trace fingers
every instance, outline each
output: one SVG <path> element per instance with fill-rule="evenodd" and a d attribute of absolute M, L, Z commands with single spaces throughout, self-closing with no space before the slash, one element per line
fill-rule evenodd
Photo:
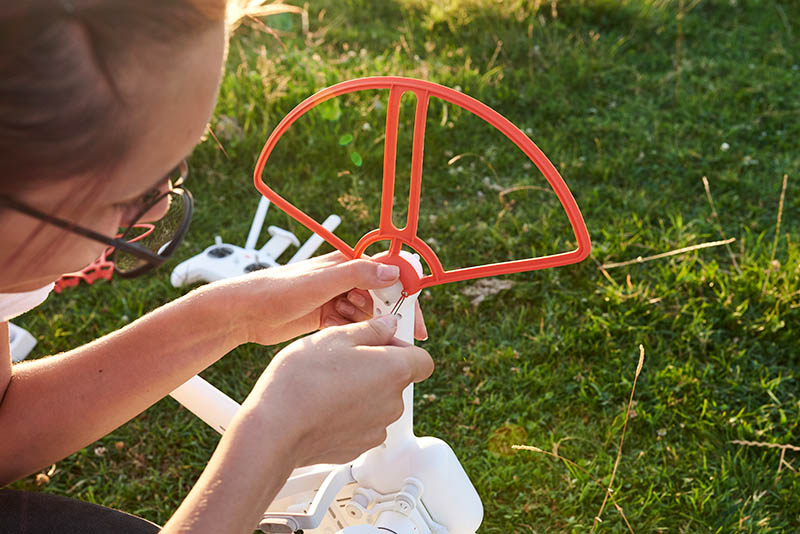
<path fill-rule="evenodd" d="M 373 312 L 373 303 L 372 298 L 368 291 L 360 289 L 354 289 L 347 293 L 346 299 L 359 310 L 370 317 Z"/>
<path fill-rule="evenodd" d="M 414 333 L 414 337 L 418 340 L 423 341 L 428 339 L 428 334 L 421 308 L 418 301 L 415 304 L 415 312 Z"/>
<path fill-rule="evenodd" d="M 387 287 L 395 283 L 399 278 L 399 269 L 395 266 L 383 264 L 369 260 L 358 259 L 339 263 L 320 264 L 320 268 L 313 270 L 305 275 L 303 282 L 305 292 L 315 300 L 324 302 L 353 289 L 358 288 L 363 290 Z"/>
<path fill-rule="evenodd" d="M 352 299 L 349 294 L 341 296 L 326 304 L 321 308 L 320 327 L 324 328 L 369 320 L 373 317 L 371 305 L 363 305 L 366 300 L 363 296 L 357 295 Z"/>
<path fill-rule="evenodd" d="M 409 358 L 413 364 L 414 370 L 411 381 L 414 382 L 420 382 L 430 377 L 434 370 L 435 365 L 431 356 L 427 351 L 419 347 L 414 347 L 415 350 L 409 352 Z"/>
<path fill-rule="evenodd" d="M 397 329 L 397 317 L 392 315 L 388 315 L 375 318 L 368 321 L 344 325 L 329 333 L 344 343 L 351 346 L 383 346 L 390 343 Z"/>
<path fill-rule="evenodd" d="M 432 373 L 434 369 L 434 363 L 429 353 L 422 348 L 407 344 L 395 338 L 396 345 L 386 348 L 389 357 L 395 358 L 403 363 L 408 372 L 405 383 L 420 382 L 428 378 Z"/>
<path fill-rule="evenodd" d="M 320 328 L 323 329 L 335 326 L 342 326 L 347 325 L 352 323 L 353 321 L 347 319 L 338 314 L 330 314 L 325 317 L 322 322 Z"/>
<path fill-rule="evenodd" d="M 299 262 L 294 265 L 301 265 L 313 268 L 319 268 L 339 264 L 348 261 L 347 257 L 339 251 L 334 251 L 320 256 L 316 256 Z"/>
<path fill-rule="evenodd" d="M 346 297 L 340 297 L 335 302 L 335 309 L 342 317 L 347 319 L 352 322 L 358 322 L 367 320 L 371 318 L 373 314 L 371 309 L 364 309 L 367 307 L 359 307 L 352 303 L 349 295 Z"/>
<path fill-rule="evenodd" d="M 391 358 L 397 361 L 404 369 L 403 376 L 406 383 L 422 381 L 430 376 L 434 368 L 433 360 L 426 350 L 407 343 L 394 337 L 397 327 L 397 317 L 392 315 L 377 317 L 369 321 L 341 326 L 333 330 L 328 331 L 328 335 L 334 336 L 340 343 L 352 346 L 373 347 L 381 350 L 380 354 L 375 354 L 377 358 Z"/>
<path fill-rule="evenodd" d="M 346 324 L 346 322 L 355 322 L 367 320 L 373 316 L 373 304 L 371 295 L 366 290 L 354 289 L 346 294 L 346 300 L 337 300 L 335 309 L 340 316 L 338 322 L 327 324 L 324 326 L 330 326 L 333 324 Z M 423 314 L 418 301 L 415 304 L 414 338 L 418 340 L 423 341 L 428 339 L 428 334 Z"/>

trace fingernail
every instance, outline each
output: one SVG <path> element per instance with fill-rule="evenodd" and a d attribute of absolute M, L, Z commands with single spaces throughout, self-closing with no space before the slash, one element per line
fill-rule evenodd
<path fill-rule="evenodd" d="M 355 307 L 348 302 L 343 300 L 339 300 L 336 304 L 336 309 L 342 314 L 348 316 L 355 314 Z"/>
<path fill-rule="evenodd" d="M 428 339 L 428 334 L 426 326 L 424 322 L 422 322 L 421 325 L 422 325 L 423 335 L 421 341 L 424 341 Z"/>
<path fill-rule="evenodd" d="M 353 293 L 348 294 L 347 299 L 353 304 L 358 307 L 364 307 L 367 303 L 365 298 L 361 294 L 353 292 Z"/>
<path fill-rule="evenodd" d="M 399 267 L 394 265 L 380 264 L 377 270 L 377 276 L 379 280 L 384 281 L 388 281 L 396 279 L 399 275 Z"/>
<path fill-rule="evenodd" d="M 385 315 L 380 317 L 375 320 L 378 321 L 382 324 L 387 328 L 393 330 L 397 328 L 397 323 L 398 321 L 396 315 Z"/>

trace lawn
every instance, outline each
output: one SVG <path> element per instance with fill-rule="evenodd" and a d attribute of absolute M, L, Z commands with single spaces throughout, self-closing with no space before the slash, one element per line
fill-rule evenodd
<path fill-rule="evenodd" d="M 33 356 L 55 353 L 89 341 L 190 290 L 169 285 L 170 268 L 213 243 L 215 235 L 242 246 L 259 197 L 251 182 L 255 159 L 276 123 L 304 98 L 332 83 L 372 74 L 418 77 L 458 89 L 496 109 L 526 133 L 553 162 L 574 194 L 593 240 L 592 256 L 578 265 L 508 276 L 477 304 L 470 281 L 431 288 L 422 297 L 430 338 L 423 343 L 438 365 L 434 376 L 416 388 L 416 433 L 441 437 L 453 447 L 482 497 L 486 514 L 480 532 L 591 532 L 613 470 L 625 421 L 625 438 L 612 486 L 619 509 L 607 502 L 596 532 L 800 532 L 800 357 L 797 340 L 800 335 L 800 4 L 787 0 L 574 0 L 570 1 L 420 0 L 324 0 L 309 5 L 307 30 L 295 14 L 247 22 L 233 37 L 217 108 L 210 125 L 214 132 L 192 153 L 190 186 L 198 207 L 186 242 L 167 266 L 145 279 L 103 281 L 59 294 L 17 321 L 40 340 Z M 428 115 L 420 230 L 448 268 L 566 251 L 575 245 L 565 216 L 541 175 L 509 141 L 454 106 L 433 100 Z M 103 439 L 46 470 L 50 478 L 30 476 L 12 487 L 55 493 L 113 506 L 163 524 L 185 495 L 212 453 L 219 436 L 168 398 Z M 308 114 L 280 143 L 264 177 L 276 190 L 318 219 L 335 212 L 344 218 L 337 235 L 351 243 L 377 224 L 385 95 L 373 92 L 343 97 Z M 245 345 L 204 372 L 205 377 L 241 401 L 276 349 Z M 408 176 L 413 98 L 404 97 L 396 175 Z M 266 221 L 295 231 L 302 241 L 309 233 L 273 208 Z M 729 243 L 619 266 L 613 265 L 719 240 Z M 568 459 L 571 463 L 536 451 L 512 449 L 513 444 L 530 445 Z M 630 407 L 629 400 L 642 347 L 645 357 Z M 795 445 L 782 449 L 754 444 Z"/>

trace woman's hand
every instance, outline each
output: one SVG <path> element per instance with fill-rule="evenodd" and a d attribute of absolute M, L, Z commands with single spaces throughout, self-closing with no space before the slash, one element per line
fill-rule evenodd
<path fill-rule="evenodd" d="M 254 438 L 286 440 L 293 445 L 296 467 L 318 463 L 343 463 L 382 443 L 386 437 L 386 427 L 403 413 L 402 392 L 406 385 L 426 379 L 433 371 L 433 360 L 424 349 L 394 339 L 397 323 L 395 316 L 384 316 L 365 322 L 328 328 L 292 343 L 275 356 L 244 403 L 241 413 Z"/>
<path fill-rule="evenodd" d="M 388 287 L 397 282 L 399 274 L 397 267 L 383 264 L 366 259 L 347 260 L 340 252 L 333 253 L 285 266 L 261 270 L 247 275 L 214 283 L 215 289 L 225 291 L 236 312 L 247 324 L 247 341 L 266 345 L 278 343 L 326 327 L 343 325 L 372 318 L 373 301 L 367 290 Z M 426 339 L 427 333 L 421 312 L 418 306 L 415 321 L 415 338 Z"/>

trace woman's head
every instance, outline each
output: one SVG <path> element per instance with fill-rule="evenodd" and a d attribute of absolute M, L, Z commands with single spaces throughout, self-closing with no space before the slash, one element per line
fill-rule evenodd
<path fill-rule="evenodd" d="M 224 57 L 226 0 L 36 0 L 20 7 L 0 7 L 0 193 L 43 211 L 112 235 L 139 197 L 154 187 L 167 185 L 161 178 L 189 152 L 201 135 L 213 107 Z M 12 257 L 0 256 L 0 291 L 28 289 L 87 264 L 101 253 L 103 245 L 41 224 L 25 215 L 0 210 L 0 223 L 14 230 L 0 233 L 0 254 L 13 253 Z M 31 266 L 34 255 L 41 257 L 48 248 L 47 258 Z"/>

